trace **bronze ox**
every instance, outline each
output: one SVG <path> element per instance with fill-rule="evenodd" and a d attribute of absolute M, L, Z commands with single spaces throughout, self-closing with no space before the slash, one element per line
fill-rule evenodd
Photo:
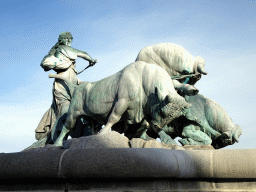
<path fill-rule="evenodd" d="M 71 83 L 69 86 L 71 90 L 72 98 L 65 123 L 59 136 L 55 142 L 55 145 L 62 145 L 63 139 L 65 139 L 69 132 L 74 129 L 77 120 L 80 116 L 91 122 L 96 121 L 106 126 L 100 130 L 99 134 L 104 134 L 110 131 L 113 125 L 121 121 L 128 125 L 133 124 L 138 124 L 146 120 L 164 143 L 174 144 L 175 143 L 171 137 L 164 133 L 162 128 L 176 118 L 185 114 L 190 105 L 176 91 L 170 76 L 168 74 L 163 68 L 153 64 L 149 64 L 140 61 L 131 64 L 127 66 L 122 70 L 111 76 L 96 82 L 84 82 L 72 89 Z M 196 94 L 194 89 L 191 85 L 192 89 L 186 89 L 190 95 Z M 52 75 L 56 78 L 60 78 L 68 82 L 64 77 L 56 75 Z"/>
<path fill-rule="evenodd" d="M 193 96 L 185 96 L 186 101 L 191 105 L 187 112 L 186 116 L 181 116 L 170 122 L 167 126 L 163 127 L 163 131 L 173 138 L 180 137 L 179 142 L 183 145 L 211 145 L 217 149 L 225 147 L 239 141 L 238 139 L 242 133 L 242 128 L 238 125 L 233 123 L 232 120 L 227 113 L 219 104 L 212 100 L 200 94 Z M 147 133 L 150 137 L 146 138 L 149 139 L 151 137 L 155 138 L 158 136 L 150 130 L 148 130 Z"/>

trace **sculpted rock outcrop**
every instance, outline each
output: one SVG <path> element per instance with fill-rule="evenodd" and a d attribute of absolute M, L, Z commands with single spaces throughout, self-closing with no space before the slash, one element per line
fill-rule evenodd
<path fill-rule="evenodd" d="M 67 135 L 75 126 L 77 118 L 82 116 L 87 120 L 91 121 L 95 120 L 106 126 L 101 130 L 99 134 L 103 134 L 108 133 L 112 126 L 120 121 L 124 121 L 127 124 L 136 124 L 140 123 L 145 119 L 159 136 L 162 141 L 168 144 L 176 144 L 170 137 L 163 132 L 162 128 L 174 119 L 182 115 L 186 114 L 186 110 L 189 106 L 185 99 L 178 94 L 174 88 L 171 78 L 164 69 L 156 65 L 143 62 L 136 62 L 129 65 L 119 72 L 111 76 L 96 82 L 84 82 L 77 86 L 72 94 L 72 98 L 66 121 L 61 133 L 54 145 L 62 145 L 63 140 Z M 63 79 L 63 77 L 56 75 L 53 77 Z"/>

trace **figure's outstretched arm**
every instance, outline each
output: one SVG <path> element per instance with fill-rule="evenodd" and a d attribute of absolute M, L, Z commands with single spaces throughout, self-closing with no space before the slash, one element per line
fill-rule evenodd
<path fill-rule="evenodd" d="M 91 58 L 89 54 L 83 51 L 79 51 L 78 49 L 77 56 L 82 58 L 88 61 L 93 63 L 94 61 L 95 60 Z"/>
<path fill-rule="evenodd" d="M 71 58 L 72 59 L 76 59 L 78 57 L 82 58 L 88 61 L 89 61 L 90 64 L 94 65 L 97 61 L 98 60 L 92 59 L 90 55 L 84 51 L 83 51 L 76 49 L 75 49 L 71 47 L 67 47 L 68 51 L 70 52 L 69 55 Z"/>

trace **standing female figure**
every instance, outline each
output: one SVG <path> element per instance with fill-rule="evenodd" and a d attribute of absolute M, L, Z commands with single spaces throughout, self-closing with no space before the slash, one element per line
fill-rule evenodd
<path fill-rule="evenodd" d="M 79 57 L 89 61 L 89 63 L 92 67 L 97 61 L 97 60 L 91 58 L 90 55 L 83 51 L 78 50 L 71 47 L 72 42 L 73 38 L 70 32 L 62 32 L 59 36 L 58 41 L 51 49 L 47 55 L 43 59 L 40 65 L 45 71 L 54 70 L 57 74 L 62 75 L 69 79 L 73 83 L 77 85 L 81 81 L 77 77 L 76 64 L 75 60 Z M 46 137 L 51 132 L 53 127 L 54 123 L 63 122 L 65 121 L 71 99 L 68 87 L 64 81 L 60 79 L 55 79 L 53 86 L 53 101 L 51 106 L 46 112 L 42 118 L 38 126 L 35 131 L 36 132 L 35 136 L 38 141 Z M 53 130 L 55 132 L 59 132 L 62 130 Z M 56 134 L 52 132 L 52 139 L 54 134 Z M 59 122 L 55 122 L 57 118 Z"/>

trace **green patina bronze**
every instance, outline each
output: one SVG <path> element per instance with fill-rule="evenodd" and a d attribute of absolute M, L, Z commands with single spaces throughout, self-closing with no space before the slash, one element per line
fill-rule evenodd
<path fill-rule="evenodd" d="M 97 61 L 97 60 L 91 58 L 86 52 L 75 49 L 71 47 L 72 42 L 73 38 L 70 32 L 62 32 L 59 36 L 58 41 L 51 49 L 47 55 L 43 59 L 40 65 L 45 71 L 54 70 L 58 74 L 67 78 L 71 83 L 75 85 L 80 84 L 81 80 L 77 78 L 76 64 L 75 60 L 79 57 L 89 61 L 89 66 L 93 66 Z M 53 132 L 57 134 L 60 130 L 55 129 L 61 126 L 55 126 L 65 122 L 67 114 L 71 99 L 70 93 L 69 89 L 64 81 L 60 79 L 55 79 L 53 86 L 53 102 L 49 110 L 45 114 L 42 119 L 35 131 L 36 131 L 36 139 L 41 140 L 41 139 L 48 140 L 50 143 L 49 138 L 45 139 L 52 133 L 53 138 Z M 54 131 L 52 128 L 55 127 Z"/>
<path fill-rule="evenodd" d="M 201 95 L 197 94 L 199 90 L 193 86 L 202 76 L 207 74 L 204 68 L 205 64 L 205 60 L 199 56 L 195 57 L 179 45 L 164 43 L 146 47 L 140 51 L 135 62 L 127 66 L 118 73 L 96 82 L 83 82 L 76 78 L 77 73 L 75 69 L 75 61 L 78 56 L 89 61 L 89 67 L 94 65 L 98 61 L 93 59 L 85 52 L 72 48 L 71 45 L 73 38 L 69 32 L 62 32 L 59 37 L 59 41 L 52 48 L 47 56 L 45 56 L 41 64 L 45 71 L 53 69 L 57 74 L 50 74 L 49 77 L 56 78 L 53 89 L 53 93 L 54 97 L 52 106 L 45 114 L 36 130 L 36 137 L 39 141 L 28 148 L 43 146 L 48 143 L 55 143 L 56 146 L 60 146 L 69 134 L 73 137 L 86 136 L 92 134 L 105 134 L 112 130 L 123 133 L 130 139 L 138 137 L 147 140 L 159 137 L 162 142 L 168 144 L 177 144 L 173 139 L 176 137 L 182 137 L 179 141 L 182 145 L 207 145 L 211 144 L 214 148 L 222 148 L 228 145 L 234 144 L 242 133 L 240 126 L 234 124 L 224 109 L 214 101 Z M 101 125 L 105 125 L 104 129 Z"/>

